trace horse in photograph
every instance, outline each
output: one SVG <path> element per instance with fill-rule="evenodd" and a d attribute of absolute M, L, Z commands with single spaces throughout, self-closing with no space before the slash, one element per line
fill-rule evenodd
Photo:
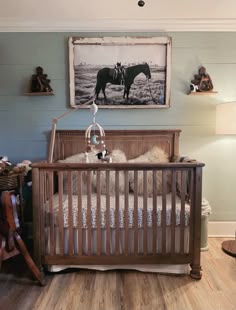
<path fill-rule="evenodd" d="M 149 66 L 146 62 L 145 64 L 140 64 L 133 66 L 128 67 L 124 69 L 124 91 L 123 98 L 129 99 L 129 92 L 132 84 L 133 84 L 135 77 L 141 73 L 145 74 L 145 76 L 149 79 L 151 78 L 151 74 Z M 106 67 L 101 69 L 100 69 L 97 74 L 97 81 L 95 89 L 96 98 L 98 99 L 100 91 L 102 90 L 105 100 L 107 99 L 106 96 L 105 92 L 106 84 L 109 83 L 117 85 L 121 85 L 121 78 L 120 74 L 115 80 L 114 77 L 114 70 L 116 69 L 113 69 Z"/>

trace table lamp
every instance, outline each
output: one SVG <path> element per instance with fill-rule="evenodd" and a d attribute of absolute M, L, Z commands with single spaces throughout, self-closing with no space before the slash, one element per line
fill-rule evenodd
<path fill-rule="evenodd" d="M 216 134 L 231 135 L 236 135 L 236 102 L 227 102 L 229 103 L 218 104 L 216 107 Z M 235 234 L 235 240 L 227 240 L 222 243 L 222 250 L 226 253 L 231 256 L 236 257 L 236 231 Z"/>

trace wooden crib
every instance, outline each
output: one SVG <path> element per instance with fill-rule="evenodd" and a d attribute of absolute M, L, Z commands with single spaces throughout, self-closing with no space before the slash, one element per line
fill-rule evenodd
<path fill-rule="evenodd" d="M 168 154 L 169 162 L 165 163 L 66 163 L 61 163 L 57 161 L 85 151 L 85 144 L 84 131 L 76 130 L 56 130 L 54 157 L 53 163 L 42 162 L 33 164 L 34 245 L 35 260 L 38 266 L 49 265 L 105 265 L 164 264 L 190 264 L 190 276 L 197 279 L 201 279 L 200 250 L 200 239 L 202 184 L 202 168 L 205 164 L 186 159 L 179 161 L 179 140 L 180 130 L 128 130 L 106 131 L 106 145 L 108 150 L 118 149 L 124 152 L 128 160 L 143 154 L 156 145 Z M 148 180 L 151 175 L 152 191 L 148 190 Z M 157 189 L 158 181 L 161 185 L 161 193 Z M 138 189 L 141 177 L 142 191 Z M 133 185 L 131 190 L 130 176 L 132 176 Z M 114 181 L 114 192 L 110 191 Z M 121 184 L 125 185 L 121 191 Z"/>

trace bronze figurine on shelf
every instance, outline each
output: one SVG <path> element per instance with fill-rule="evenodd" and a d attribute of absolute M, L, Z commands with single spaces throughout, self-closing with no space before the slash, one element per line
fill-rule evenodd
<path fill-rule="evenodd" d="M 205 92 L 212 91 L 213 89 L 213 84 L 210 75 L 206 72 L 206 68 L 202 66 L 201 68 L 200 66 L 199 73 L 196 75 L 194 75 L 194 79 L 192 80 L 191 81 L 190 88 L 191 92 Z"/>
<path fill-rule="evenodd" d="M 47 74 L 44 74 L 43 72 L 43 68 L 39 66 L 36 69 L 36 74 L 33 74 L 31 80 L 30 91 L 34 93 L 48 93 L 53 91 L 53 90 L 50 85 L 50 79 L 47 78 Z"/>

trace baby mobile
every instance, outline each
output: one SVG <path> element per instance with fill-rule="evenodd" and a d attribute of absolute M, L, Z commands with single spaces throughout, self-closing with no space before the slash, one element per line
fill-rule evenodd
<path fill-rule="evenodd" d="M 93 152 L 97 158 L 103 161 L 107 162 L 111 162 L 111 158 L 108 154 L 105 143 L 105 134 L 104 130 L 96 121 L 95 116 L 98 110 L 98 108 L 94 101 L 94 97 L 86 103 L 85 104 L 93 103 L 90 105 L 90 110 L 93 115 L 93 122 L 87 129 L 85 133 L 85 138 L 86 150 L 85 154 L 86 158 L 86 162 L 89 162 L 88 157 L 88 153 Z M 56 129 L 58 120 L 79 109 L 80 107 L 79 105 L 77 108 L 63 114 L 57 117 L 52 119 L 52 127 L 51 134 L 49 151 L 48 158 L 48 162 L 51 163 L 53 162 L 54 150 L 55 145 Z"/>
<path fill-rule="evenodd" d="M 101 125 L 99 125 L 96 121 L 96 114 L 98 110 L 98 106 L 96 105 L 94 101 L 93 102 L 90 107 L 90 110 L 93 115 L 93 121 L 91 125 L 87 128 L 85 133 L 85 137 L 87 148 L 87 152 L 93 152 L 96 154 L 97 158 L 103 161 L 111 162 L 111 158 L 108 156 L 108 152 L 106 148 L 105 141 L 105 134 L 104 130 Z"/>

